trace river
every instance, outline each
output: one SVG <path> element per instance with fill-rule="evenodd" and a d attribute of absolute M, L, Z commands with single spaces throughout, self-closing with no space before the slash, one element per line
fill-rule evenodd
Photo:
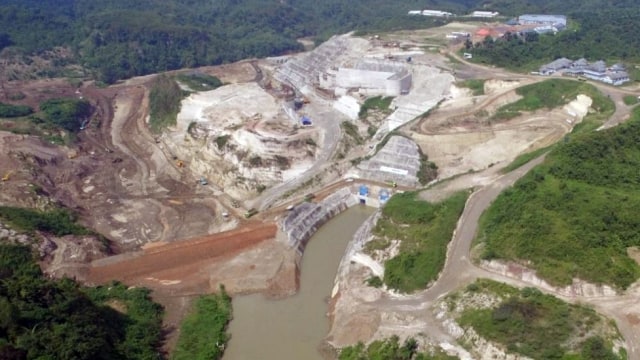
<path fill-rule="evenodd" d="M 328 306 L 327 302 L 330 296 L 338 266 L 348 243 L 362 223 L 373 213 L 374 209 L 362 206 L 354 206 L 331 220 L 326 224 L 312 237 L 307 246 L 303 257 L 299 291 L 296 295 L 280 300 L 270 300 L 259 294 L 234 297 L 233 302 L 234 317 L 229 326 L 231 339 L 225 352 L 224 360 L 247 360 L 251 359 L 272 360 L 322 360 L 318 348 L 330 329 L 327 316 Z"/>

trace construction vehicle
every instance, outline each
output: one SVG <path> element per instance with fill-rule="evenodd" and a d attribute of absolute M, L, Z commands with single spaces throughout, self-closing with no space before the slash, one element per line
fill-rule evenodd
<path fill-rule="evenodd" d="M 206 178 L 202 177 L 199 180 L 199 184 L 205 186 L 203 185 L 208 185 L 208 180 L 207 182 Z"/>
<path fill-rule="evenodd" d="M 248 219 L 249 218 L 253 216 L 258 213 L 258 210 L 254 208 L 252 208 L 245 212 L 244 217 Z"/>
<path fill-rule="evenodd" d="M 394 188 L 397 188 L 397 183 L 394 181 L 387 181 L 388 185 L 389 185 Z"/>
<path fill-rule="evenodd" d="M 182 160 L 178 160 L 177 159 L 176 164 L 179 168 L 182 168 L 184 166 L 184 162 Z"/>
<path fill-rule="evenodd" d="M 304 196 L 304 201 L 310 201 L 315 198 L 315 195 L 311 193 L 308 194 Z"/>
<path fill-rule="evenodd" d="M 10 171 L 8 172 L 2 177 L 2 181 L 8 181 L 10 178 L 13 172 L 14 171 Z"/>

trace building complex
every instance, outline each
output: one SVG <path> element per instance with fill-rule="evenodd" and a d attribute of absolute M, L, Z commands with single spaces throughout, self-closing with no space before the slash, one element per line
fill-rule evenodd
<path fill-rule="evenodd" d="M 625 65 L 620 64 L 616 64 L 608 68 L 606 64 L 603 60 L 590 63 L 584 58 L 575 61 L 565 58 L 561 58 L 542 66 L 539 70 L 539 74 L 544 75 L 551 75 L 557 72 L 569 76 L 580 76 L 609 84 L 618 86 L 630 81 L 629 75 L 626 71 Z"/>

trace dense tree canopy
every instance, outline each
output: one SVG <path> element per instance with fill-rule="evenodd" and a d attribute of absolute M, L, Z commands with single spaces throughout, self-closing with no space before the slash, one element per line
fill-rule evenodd
<path fill-rule="evenodd" d="M 159 358 L 157 350 L 161 336 L 161 308 L 150 300 L 148 291 L 144 289 L 130 289 L 120 284 L 97 288 L 83 288 L 74 281 L 67 279 L 56 281 L 45 279 L 27 247 L 0 245 L 0 323 L 0 359 L 58 359 L 62 360 L 127 359 L 150 359 Z M 106 304 L 119 304 L 118 311 Z"/>

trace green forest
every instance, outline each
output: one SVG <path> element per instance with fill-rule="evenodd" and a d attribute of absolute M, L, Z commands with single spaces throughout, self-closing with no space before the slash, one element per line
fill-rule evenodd
<path fill-rule="evenodd" d="M 341 0 L 314 1 L 306 0 L 277 1 L 273 0 L 210 1 L 206 0 L 142 0 L 133 2 L 122 0 L 93 1 L 87 0 L 4 0 L 0 6 L 0 50 L 12 47 L 14 54 L 42 54 L 55 47 L 64 46 L 74 53 L 73 59 L 57 60 L 64 62 L 72 61 L 91 70 L 94 77 L 108 83 L 133 76 L 170 70 L 231 62 L 246 58 L 269 56 L 302 50 L 302 45 L 296 40 L 305 37 L 321 41 L 334 34 L 352 31 L 365 32 L 421 28 L 441 25 L 450 20 L 407 16 L 407 11 L 429 7 L 464 14 L 475 9 L 496 10 L 507 16 L 513 16 L 526 12 L 564 12 L 578 23 L 577 31 L 565 32 L 556 37 L 542 37 L 534 42 L 506 41 L 487 47 L 480 43 L 476 50 L 478 60 L 511 67 L 523 66 L 528 63 L 558 57 L 560 51 L 567 52 L 566 56 L 586 56 L 592 58 L 611 58 L 630 59 L 637 58 L 640 47 L 634 31 L 640 11 L 632 0 L 617 1 L 615 7 L 610 5 L 608 0 L 566 1 L 551 0 L 534 2 L 495 0 L 446 0 L 427 2 L 412 0 L 385 1 L 381 0 L 354 0 L 347 3 Z"/>
<path fill-rule="evenodd" d="M 150 300 L 149 291 L 142 288 L 130 288 L 118 283 L 96 288 L 86 288 L 69 279 L 50 280 L 42 273 L 29 248 L 11 245 L 0 245 L 0 333 L 0 359 L 46 359 L 69 360 L 130 359 L 160 359 L 159 347 L 161 339 L 162 308 Z"/>
<path fill-rule="evenodd" d="M 640 245 L 640 221 L 636 213 L 640 205 L 640 146 L 640 108 L 636 108 L 631 118 L 627 123 L 608 130 L 574 135 L 567 142 L 557 145 L 547 157 L 543 164 L 535 168 L 512 187 L 501 194 L 483 215 L 480 222 L 479 239 L 484 245 L 483 256 L 487 259 L 498 258 L 525 262 L 536 270 L 539 276 L 556 285 L 568 285 L 575 277 L 594 283 L 602 283 L 625 289 L 640 277 L 640 266 L 627 255 L 628 248 Z"/>

